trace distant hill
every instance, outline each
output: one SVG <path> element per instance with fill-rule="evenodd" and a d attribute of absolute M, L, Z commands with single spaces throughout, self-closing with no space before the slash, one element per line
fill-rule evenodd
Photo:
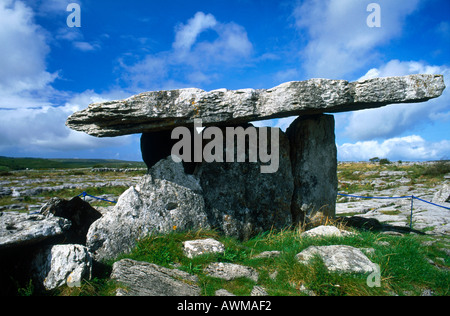
<path fill-rule="evenodd" d="M 0 156 L 0 171 L 24 170 L 27 169 L 59 169 L 82 168 L 102 167 L 115 168 L 145 168 L 145 164 L 143 162 L 127 161 L 108 159 L 54 159 L 32 158 L 13 158 Z"/>

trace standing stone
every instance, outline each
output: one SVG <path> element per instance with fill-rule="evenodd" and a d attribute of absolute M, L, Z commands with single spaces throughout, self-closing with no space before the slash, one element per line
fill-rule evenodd
<path fill-rule="evenodd" d="M 335 207 L 338 183 L 337 176 L 337 150 L 335 141 L 334 126 L 334 117 L 331 115 L 314 115 L 312 116 L 303 116 L 294 121 L 287 131 L 291 147 L 291 159 L 294 181 L 294 193 L 291 207 L 294 225 L 295 223 L 308 224 L 318 221 L 324 217 L 333 218 L 335 215 Z"/>
<path fill-rule="evenodd" d="M 245 162 L 223 162 L 201 163 L 196 172 L 199 178 L 202 188 L 209 219 L 213 227 L 217 228 L 226 235 L 236 237 L 240 239 L 248 239 L 258 233 L 272 229 L 283 229 L 292 224 L 291 205 L 294 184 L 290 159 L 290 149 L 288 137 L 279 129 L 278 149 L 279 153 L 279 163 L 278 170 L 273 173 L 261 173 L 261 166 L 268 164 L 260 162 L 248 162 L 248 150 L 246 154 Z M 271 148 L 271 136 L 268 136 L 268 147 Z M 259 136 L 261 130 L 257 128 Z"/>

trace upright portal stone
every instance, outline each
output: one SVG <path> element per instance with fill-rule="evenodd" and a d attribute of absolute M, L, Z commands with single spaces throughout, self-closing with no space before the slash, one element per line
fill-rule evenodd
<path fill-rule="evenodd" d="M 279 129 L 277 144 L 272 144 L 272 137 L 268 138 L 268 148 L 272 148 L 272 145 L 278 146 L 279 156 L 279 162 L 278 171 L 273 173 L 261 173 L 261 166 L 267 165 L 260 160 L 255 163 L 249 162 L 249 150 L 245 152 L 245 162 L 224 162 L 202 163 L 196 171 L 201 185 L 206 208 L 211 225 L 227 235 L 247 240 L 256 234 L 273 229 L 282 229 L 292 224 L 291 215 L 291 203 L 294 186 L 290 156 L 290 147 L 288 137 Z M 258 128 L 258 138 L 261 137 L 261 128 Z M 224 146 L 224 151 L 228 150 Z"/>
<path fill-rule="evenodd" d="M 307 224 L 318 220 L 322 217 L 334 217 L 338 183 L 337 176 L 337 150 L 335 142 L 334 125 L 334 117 L 331 115 L 314 115 L 312 116 L 303 116 L 294 121 L 287 131 L 291 146 L 291 162 L 293 171 L 294 183 L 294 189 L 293 200 L 291 206 L 292 214 L 294 223 L 303 223 Z"/>

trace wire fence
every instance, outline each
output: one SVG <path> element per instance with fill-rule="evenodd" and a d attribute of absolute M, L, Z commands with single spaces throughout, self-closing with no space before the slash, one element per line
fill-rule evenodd
<path fill-rule="evenodd" d="M 115 204 L 117 203 L 117 201 L 113 201 L 98 197 L 91 195 L 86 192 L 84 192 L 80 194 L 79 193 L 78 197 L 82 197 L 85 201 L 86 200 L 86 196 L 99 200 Z"/>
<path fill-rule="evenodd" d="M 411 201 L 411 208 L 410 223 L 410 227 L 412 230 L 413 220 L 413 216 L 414 200 L 418 200 L 429 204 L 435 206 L 445 209 L 450 210 L 450 207 L 445 206 L 430 202 L 420 198 L 413 195 L 408 196 L 390 197 L 380 197 L 364 196 L 352 195 L 348 194 L 338 193 L 339 196 L 355 198 L 368 199 L 410 199 Z"/>
<path fill-rule="evenodd" d="M 350 195 L 352 194 L 337 193 L 338 196 L 348 197 L 352 198 L 369 199 L 380 199 L 389 200 L 406 199 L 410 199 L 411 201 L 410 227 L 412 230 L 413 220 L 414 200 L 417 200 L 431 205 L 445 209 L 450 210 L 450 207 L 445 206 L 434 203 L 420 198 L 413 195 L 407 196 L 382 197 L 368 196 Z M 118 202 L 116 201 L 108 200 L 103 198 L 94 196 L 89 194 L 86 192 L 83 192 L 77 196 L 81 197 L 85 200 L 87 196 L 98 200 L 103 201 L 110 203 L 116 204 Z"/>

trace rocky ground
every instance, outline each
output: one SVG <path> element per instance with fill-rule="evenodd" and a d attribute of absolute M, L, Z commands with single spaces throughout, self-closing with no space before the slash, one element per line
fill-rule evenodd
<path fill-rule="evenodd" d="M 413 203 L 412 222 L 413 228 L 431 235 L 450 235 L 450 209 L 449 190 L 450 176 L 448 162 L 440 162 L 438 163 L 391 163 L 385 165 L 361 163 L 341 163 L 338 168 L 339 186 L 339 193 L 367 197 L 394 197 L 413 196 L 429 202 L 433 202 L 446 208 L 435 206 L 418 199 L 405 198 L 385 199 L 374 199 L 356 198 L 339 195 L 337 201 L 336 212 L 337 216 L 357 216 L 376 219 L 382 223 L 398 226 L 410 227 L 411 221 L 411 203 Z"/>
<path fill-rule="evenodd" d="M 138 182 L 139 178 L 146 173 L 146 169 L 124 169 L 102 168 L 84 168 L 80 169 L 66 169 L 11 171 L 2 173 L 0 179 L 0 211 L 36 212 L 52 197 L 57 197 L 69 199 L 85 192 L 91 195 L 112 201 L 117 201 L 118 197 L 127 189 Z M 112 204 L 87 196 L 83 199 L 97 207 L 106 208 Z"/>
<path fill-rule="evenodd" d="M 18 256 L 15 260 L 1 262 L 8 273 L 0 276 L 0 283 L 10 279 L 13 274 L 16 281 L 21 276 L 22 266 L 16 266 L 15 261 L 24 264 L 33 261 L 32 270 L 35 275 L 42 276 L 44 288 L 53 289 L 65 284 L 80 288 L 82 279 L 92 277 L 94 258 L 85 246 L 87 230 L 92 223 L 101 216 L 100 212 L 106 217 L 114 213 L 112 201 L 117 201 L 124 191 L 143 180 L 146 169 L 102 169 L 31 170 L 2 172 L 0 182 L 0 216 L 6 232 L 13 232 L 17 240 L 4 242 L 3 254 Z M 340 163 L 338 169 L 339 186 L 336 212 L 338 219 L 347 220 L 364 219 L 383 227 L 383 233 L 396 236 L 406 236 L 397 231 L 405 231 L 412 224 L 413 232 L 430 235 L 424 237 L 423 246 L 428 247 L 434 245 L 440 250 L 427 261 L 443 271 L 448 271 L 448 257 L 450 225 L 450 169 L 449 162 L 421 163 Z M 146 295 L 173 295 L 172 290 L 179 288 L 177 279 L 188 277 L 186 295 L 199 295 L 198 281 L 186 272 L 173 270 L 174 275 L 168 278 L 166 268 L 140 261 L 125 259 L 114 263 L 111 278 L 127 283 L 140 285 L 134 290 L 130 284 L 127 291 L 115 294 L 122 295 L 136 295 L 142 293 Z M 350 260 L 352 266 L 366 273 L 375 271 L 372 262 L 358 250 L 348 245 L 322 245 L 314 242 L 309 248 L 301 247 L 290 252 L 291 258 L 294 253 L 299 262 L 319 253 L 330 272 L 339 268 L 327 258 L 335 258 L 335 251 L 344 256 L 337 264 Z M 265 288 L 259 286 L 258 273 L 253 268 L 229 263 L 213 262 L 204 267 L 205 274 L 231 281 L 230 273 L 238 272 L 237 278 L 246 277 L 258 285 L 253 287 L 251 295 L 267 295 Z M 183 242 L 187 258 L 195 257 L 190 253 L 201 248 L 224 251 L 224 246 L 215 241 L 207 245 L 198 245 L 201 239 Z M 322 226 L 301 234 L 311 236 L 342 236 L 353 233 L 341 230 L 333 226 Z M 155 269 L 148 276 L 158 284 L 164 284 L 161 290 L 154 294 L 155 287 L 151 284 L 149 292 L 132 275 L 142 275 L 142 270 Z M 22 249 L 34 249 L 28 240 L 34 229 L 38 231 L 32 242 L 38 243 L 41 238 L 47 238 L 50 246 L 40 246 L 32 260 L 28 257 L 29 252 Z M 65 202 L 58 197 L 69 200 L 84 192 L 100 199 L 89 196 L 83 196 L 95 209 L 78 198 Z M 263 255 L 277 256 L 288 249 L 284 245 Z M 41 208 L 56 216 L 46 218 L 44 214 L 36 214 Z M 447 293 L 439 284 L 432 289 L 438 293 Z M 10 284 L 1 290 L 8 294 L 15 285 Z M 61 211 L 69 211 L 71 226 Z M 80 217 L 86 218 L 86 227 L 77 222 Z M 379 245 L 394 247 L 390 243 L 377 241 Z M 22 247 L 32 248 L 15 248 L 10 245 L 19 242 Z M 68 257 L 75 258 L 74 262 L 66 262 Z M 65 239 L 66 244 L 61 244 L 60 235 Z M 157 253 L 158 261 L 165 256 Z M 373 200 L 360 197 L 377 197 Z M 161 274 L 162 279 L 152 279 Z M 22 239 L 21 230 L 27 235 Z M 375 262 L 380 262 L 380 258 L 374 257 Z M 28 281 L 26 275 L 21 282 Z M 45 258 L 52 258 L 51 264 Z M 429 200 L 437 205 L 428 204 Z M 274 280 L 270 281 L 261 281 L 268 284 Z M 391 227 L 399 229 L 384 229 Z M 87 210 L 78 212 L 82 208 Z M 332 223 L 339 224 L 339 220 Z"/>
<path fill-rule="evenodd" d="M 84 192 L 111 201 L 116 201 L 125 190 L 139 181 L 140 177 L 146 173 L 146 169 L 119 169 L 103 168 L 87 169 L 36 170 L 14 171 L 3 173 L 0 179 L 0 211 L 36 212 L 52 197 L 57 197 L 69 199 Z M 393 163 L 382 165 L 378 163 L 340 163 L 338 167 L 339 193 L 359 196 L 392 197 L 413 196 L 450 208 L 450 202 L 444 197 L 438 195 L 446 184 L 450 185 L 450 174 L 446 168 L 433 163 Z M 366 199 L 343 196 L 338 196 L 336 210 L 337 216 L 351 216 L 355 215 L 367 218 L 374 218 L 381 222 L 397 226 L 409 227 L 411 220 L 411 198 L 393 199 Z M 450 210 L 432 205 L 414 198 L 413 205 L 413 228 L 434 235 L 450 235 Z M 86 196 L 85 200 L 103 211 L 107 211 L 113 204 Z"/>

